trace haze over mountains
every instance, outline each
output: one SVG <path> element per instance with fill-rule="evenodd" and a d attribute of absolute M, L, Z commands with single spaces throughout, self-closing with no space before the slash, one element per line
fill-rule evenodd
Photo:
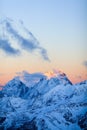
<path fill-rule="evenodd" d="M 4 87 L 0 92 L 0 129 L 20 129 L 27 130 L 25 129 L 32 130 L 82 130 L 80 129 L 85 130 L 87 129 L 87 81 L 84 81 L 78 84 L 74 85 L 71 82 L 66 75 L 66 74 L 60 72 L 54 71 L 45 74 L 41 73 L 36 73 L 30 74 L 27 72 L 20 73 L 19 76 L 15 77 L 4 86 Z"/>

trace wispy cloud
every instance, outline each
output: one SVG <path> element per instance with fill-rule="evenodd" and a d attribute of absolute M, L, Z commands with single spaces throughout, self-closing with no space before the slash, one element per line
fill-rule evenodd
<path fill-rule="evenodd" d="M 41 47 L 39 47 L 40 51 L 41 54 L 44 60 L 50 61 L 49 57 L 48 57 L 46 49 L 45 49 Z"/>
<path fill-rule="evenodd" d="M 83 64 L 87 69 L 87 61 L 86 59 L 83 63 Z"/>
<path fill-rule="evenodd" d="M 6 40 L 0 40 L 0 49 L 2 49 L 6 54 L 11 55 L 19 55 L 20 53 L 20 52 L 17 48 L 17 50 L 11 47 L 8 41 Z"/>
<path fill-rule="evenodd" d="M 22 53 L 22 50 L 24 50 L 30 53 L 34 51 L 38 51 L 44 60 L 49 61 L 50 61 L 48 56 L 47 54 L 47 50 L 40 46 L 40 44 L 30 31 L 29 31 L 25 28 L 23 24 L 22 25 L 24 33 L 28 36 L 26 37 L 20 34 L 19 31 L 21 30 L 18 30 L 15 28 L 14 27 L 9 21 L 6 21 L 6 25 L 5 23 L 6 29 L 6 33 L 9 33 L 7 34 L 6 35 L 5 40 L 2 40 L 1 38 L 0 43 L 0 49 L 2 49 L 6 54 L 11 55 L 18 55 Z M 12 42 L 13 39 L 15 43 L 17 43 L 20 48 L 18 48 L 16 49 L 11 46 L 12 45 L 11 41 Z M 10 38 L 12 40 L 9 40 L 9 36 Z"/>

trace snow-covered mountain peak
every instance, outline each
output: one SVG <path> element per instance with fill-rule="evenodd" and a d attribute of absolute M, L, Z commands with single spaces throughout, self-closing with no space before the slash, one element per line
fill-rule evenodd
<path fill-rule="evenodd" d="M 34 86 L 36 84 L 42 79 L 46 79 L 46 77 L 43 73 L 39 72 L 35 73 L 29 73 L 25 71 L 17 73 L 18 76 L 21 81 L 25 84 L 27 85 L 25 86 L 31 87 L 29 86 Z"/>
<path fill-rule="evenodd" d="M 3 90 L 6 90 L 11 89 L 9 90 L 17 88 L 23 84 L 20 80 L 19 77 L 14 77 L 13 79 L 8 82 L 5 86 L 4 88 L 3 86 Z"/>
<path fill-rule="evenodd" d="M 67 83 L 72 84 L 70 80 L 68 78 L 66 74 L 60 71 L 56 70 L 51 70 L 53 71 L 46 72 L 45 74 L 49 80 L 53 79 L 52 80 L 54 79 L 59 80 L 60 84 L 69 84 Z"/>
<path fill-rule="evenodd" d="M 15 76 L 14 78 L 10 80 L 7 84 L 9 83 L 10 84 L 14 84 L 12 83 L 19 84 L 21 82 L 18 76 Z"/>
<path fill-rule="evenodd" d="M 45 74 L 48 78 L 49 79 L 55 77 L 60 77 L 58 76 L 65 77 L 66 76 L 65 73 L 62 72 L 57 70 L 53 70 L 51 71 L 45 73 Z"/>
<path fill-rule="evenodd" d="M 79 83 L 76 84 L 78 85 L 86 85 L 87 84 L 87 80 L 85 80 Z"/>
<path fill-rule="evenodd" d="M 4 24 L 3 25 L 7 23 L 11 23 L 13 20 L 7 17 L 1 17 L 0 20 L 0 24 Z"/>
<path fill-rule="evenodd" d="M 10 81 L 3 87 L 2 91 L 5 95 L 12 96 L 12 95 L 16 97 L 24 97 L 27 92 L 28 92 L 28 87 L 18 78 L 20 77 L 16 77 L 14 78 Z"/>
<path fill-rule="evenodd" d="M 71 86 L 72 83 L 71 82 L 65 74 L 59 71 L 53 71 L 55 70 L 45 73 L 38 72 L 34 73 L 29 73 L 25 71 L 17 73 L 18 76 L 21 81 L 25 84 L 26 84 L 26 86 L 30 87 L 36 85 L 38 83 L 43 81 L 43 83 L 44 83 L 48 82 L 48 84 L 54 84 L 54 87 L 56 83 L 56 85 L 59 84 L 65 84 L 63 85 L 70 84 Z"/>

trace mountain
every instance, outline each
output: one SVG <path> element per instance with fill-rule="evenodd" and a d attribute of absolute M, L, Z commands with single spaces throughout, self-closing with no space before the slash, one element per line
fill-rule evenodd
<path fill-rule="evenodd" d="M 37 73 L 29 73 L 25 71 L 21 72 L 20 72 L 16 75 L 19 75 L 17 77 L 25 84 L 26 84 L 27 87 L 31 87 L 35 85 L 37 83 L 42 79 L 46 79 L 47 78 L 44 74 L 39 72 Z"/>
<path fill-rule="evenodd" d="M 20 81 L 18 77 L 15 77 L 15 78 L 8 82 L 5 86 L 2 91 L 4 95 L 8 96 L 9 97 L 14 96 L 15 97 L 19 97 L 23 98 L 26 93 L 27 93 L 28 89 L 29 88 L 24 85 L 26 84 L 24 84 Z"/>
<path fill-rule="evenodd" d="M 57 72 L 53 71 L 44 74 L 42 73 L 36 73 L 31 74 L 27 72 L 23 72 L 21 73 L 16 77 L 7 83 L 4 87 L 0 92 L 0 129 L 4 129 L 8 130 L 9 129 L 13 129 L 18 130 L 16 129 L 22 130 L 20 129 L 27 130 L 61 130 L 86 130 L 87 128 L 87 81 L 84 81 L 80 83 L 73 85 L 65 74 L 61 72 Z"/>
<path fill-rule="evenodd" d="M 45 80 L 49 82 L 51 82 L 48 84 L 52 84 L 50 83 L 53 82 L 55 83 L 53 84 L 57 83 L 55 84 L 65 84 L 63 85 L 71 84 L 72 85 L 71 81 L 67 78 L 66 74 L 63 73 L 59 71 L 55 70 L 52 71 L 44 73 L 39 73 L 41 72 L 37 73 L 32 73 L 32 74 L 25 71 L 22 72 L 17 74 L 20 80 L 25 84 L 27 85 L 25 86 L 31 87 L 29 86 L 34 86 L 37 82 L 38 84 L 40 80 Z"/>

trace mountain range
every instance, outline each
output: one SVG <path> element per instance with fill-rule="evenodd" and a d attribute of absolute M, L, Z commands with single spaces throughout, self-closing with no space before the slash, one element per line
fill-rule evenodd
<path fill-rule="evenodd" d="M 34 73 L 32 74 L 25 71 L 24 71 L 7 83 L 0 92 L 0 130 L 87 130 L 87 81 L 84 81 L 80 83 L 74 84 L 71 83 L 66 74 L 58 71 L 52 71 L 44 74 L 42 73 Z"/>

